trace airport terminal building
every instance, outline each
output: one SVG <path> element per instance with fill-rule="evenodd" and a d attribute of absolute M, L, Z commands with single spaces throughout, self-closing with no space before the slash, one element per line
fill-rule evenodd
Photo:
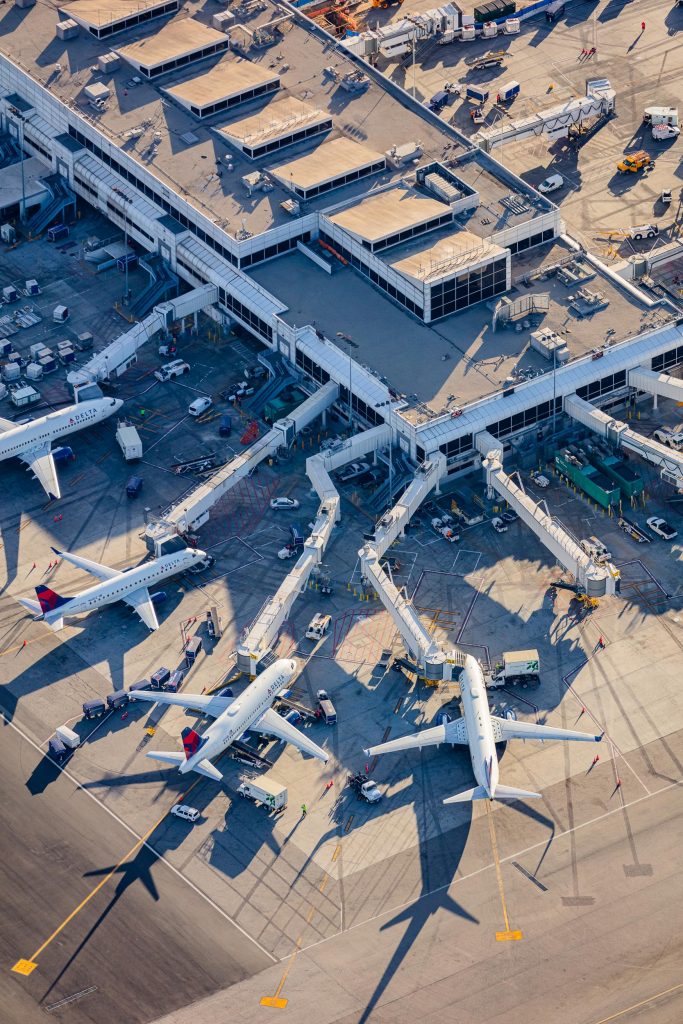
<path fill-rule="evenodd" d="M 0 44 L 0 174 L 15 179 L 19 151 L 45 166 L 36 202 L 48 215 L 75 195 L 98 209 L 142 248 L 159 255 L 188 285 L 214 284 L 219 290 L 218 316 L 239 324 L 318 383 L 336 380 L 342 399 L 370 424 L 389 422 L 403 451 L 418 462 L 437 450 L 445 455 L 452 474 L 471 468 L 478 458 L 473 437 L 483 429 L 504 440 L 552 421 L 566 396 L 575 393 L 603 406 L 622 403 L 629 393 L 628 371 L 640 366 L 669 372 L 683 362 L 683 332 L 676 307 L 663 296 L 649 298 L 566 240 L 558 208 L 391 82 L 358 60 L 293 9 L 267 0 L 258 16 L 223 30 L 205 13 L 192 17 L 175 2 L 108 5 L 107 14 L 90 0 L 77 0 L 59 9 L 27 6 Z M 17 215 L 16 205 L 2 208 L 2 221 Z"/>

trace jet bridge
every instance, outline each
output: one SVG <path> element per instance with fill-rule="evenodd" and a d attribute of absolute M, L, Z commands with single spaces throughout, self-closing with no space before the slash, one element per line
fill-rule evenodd
<path fill-rule="evenodd" d="M 615 110 L 615 93 L 606 79 L 594 79 L 586 82 L 586 96 L 571 99 L 567 102 L 524 118 L 506 120 L 491 127 L 480 130 L 473 138 L 474 142 L 487 153 L 502 145 L 544 135 L 549 143 L 568 136 L 570 127 L 581 124 L 585 120 L 592 118 L 606 116 Z"/>
<path fill-rule="evenodd" d="M 350 438 L 339 448 L 323 451 L 307 459 L 306 470 L 310 480 L 320 499 L 320 504 L 310 536 L 305 540 L 303 552 L 274 595 L 267 600 L 242 639 L 237 652 L 238 668 L 255 676 L 264 659 L 269 655 L 284 622 L 288 618 L 298 595 L 304 591 L 315 566 L 321 563 L 334 527 L 341 517 L 339 494 L 331 478 L 330 473 L 356 458 L 367 455 L 391 442 L 391 428 L 386 425 L 380 425 Z"/>
<path fill-rule="evenodd" d="M 371 583 L 403 638 L 406 649 L 415 662 L 421 675 L 432 680 L 451 680 L 455 666 L 461 668 L 464 664 L 464 655 L 455 650 L 445 652 L 423 624 L 411 601 L 395 585 L 381 564 L 381 558 L 393 541 L 403 533 L 413 514 L 432 489 L 437 489 L 441 478 L 446 472 L 445 456 L 437 452 L 419 467 L 412 482 L 396 505 L 383 516 L 376 529 L 374 541 L 367 542 L 359 552 L 362 574 Z"/>
<path fill-rule="evenodd" d="M 628 372 L 628 382 L 630 386 L 637 390 L 653 395 L 654 400 L 653 407 L 656 411 L 659 397 L 669 398 L 679 402 L 683 402 L 683 380 L 663 373 L 657 373 L 642 366 Z"/>
<path fill-rule="evenodd" d="M 102 381 L 121 376 L 136 360 L 136 353 L 153 335 L 162 330 L 168 330 L 175 321 L 215 304 L 219 298 L 217 285 L 202 285 L 175 299 L 159 304 L 143 319 L 113 341 L 100 352 L 94 355 L 80 368 L 67 374 L 67 381 L 72 387 L 90 381 Z"/>
<path fill-rule="evenodd" d="M 526 493 L 519 477 L 517 482 L 502 469 L 500 443 L 498 447 L 489 451 L 483 463 L 488 490 L 497 492 L 541 541 L 559 563 L 574 576 L 581 590 L 591 597 L 614 595 L 618 590 L 619 572 L 612 564 L 598 565 L 584 552 L 574 538 L 569 535 L 559 521 L 550 515 L 545 501 L 538 503 Z"/>
<path fill-rule="evenodd" d="M 297 433 L 325 411 L 338 398 L 339 388 L 335 382 L 330 381 L 308 398 L 285 418 L 275 422 L 270 431 L 220 469 L 207 480 L 186 495 L 159 520 L 148 524 L 145 535 L 147 546 L 157 554 L 163 551 L 164 545 L 178 535 L 198 528 L 208 521 L 211 508 L 241 480 L 248 476 L 251 470 L 268 457 L 276 454 L 280 447 L 290 445 Z"/>
<path fill-rule="evenodd" d="M 667 477 L 679 487 L 683 487 L 683 452 L 677 452 L 653 439 L 645 437 L 632 430 L 624 423 L 611 417 L 574 394 L 564 398 L 564 411 L 573 418 L 589 428 L 615 446 L 638 455 L 667 473 Z M 629 378 L 632 385 L 634 380 L 634 370 Z"/>

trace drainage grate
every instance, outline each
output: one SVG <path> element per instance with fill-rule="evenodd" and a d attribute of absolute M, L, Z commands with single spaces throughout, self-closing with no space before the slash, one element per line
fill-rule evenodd
<path fill-rule="evenodd" d="M 51 1014 L 92 994 L 98 990 L 98 986 L 90 986 L 56 1002 L 45 1006 L 45 1012 Z"/>

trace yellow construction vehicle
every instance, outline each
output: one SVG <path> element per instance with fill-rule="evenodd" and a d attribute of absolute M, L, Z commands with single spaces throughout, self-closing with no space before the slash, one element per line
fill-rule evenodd
<path fill-rule="evenodd" d="M 623 159 L 618 163 L 617 168 L 620 172 L 624 173 L 628 172 L 635 173 L 650 166 L 653 162 L 649 154 L 644 149 L 636 152 L 625 155 Z"/>
<path fill-rule="evenodd" d="M 372 7 L 375 8 L 387 9 L 391 6 L 400 6 L 403 2 L 403 0 L 372 0 Z"/>

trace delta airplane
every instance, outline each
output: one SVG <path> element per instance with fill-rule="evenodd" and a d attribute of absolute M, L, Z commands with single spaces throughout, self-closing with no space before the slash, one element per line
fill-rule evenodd
<path fill-rule="evenodd" d="M 82 402 L 52 413 L 22 425 L 17 425 L 9 420 L 0 418 L 0 461 L 10 458 L 17 457 L 27 464 L 44 489 L 50 499 L 60 498 L 61 494 L 55 466 L 51 451 L 52 441 L 100 422 L 115 413 L 123 404 L 122 400 L 107 397 Z"/>
<path fill-rule="evenodd" d="M 89 612 L 122 600 L 134 609 L 150 630 L 158 630 L 159 624 L 148 588 L 170 577 L 182 573 L 208 558 L 202 550 L 186 548 L 122 571 L 105 566 L 91 560 L 52 548 L 53 552 L 60 558 L 98 577 L 101 582 L 80 592 L 72 597 L 62 597 L 49 587 L 40 585 L 35 588 L 38 600 L 20 599 L 20 603 L 39 619 L 43 619 L 54 631 L 62 630 L 64 623 L 64 617 Z"/>
<path fill-rule="evenodd" d="M 427 729 L 417 733 L 373 746 L 363 751 L 369 756 L 445 743 L 469 745 L 471 762 L 477 786 L 442 801 L 447 804 L 478 800 L 539 798 L 542 794 L 505 786 L 499 783 L 499 767 L 495 743 L 515 739 L 599 742 L 603 736 L 498 718 L 490 714 L 484 679 L 480 665 L 474 657 L 467 655 L 460 681 L 463 718 Z"/>
<path fill-rule="evenodd" d="M 190 726 L 181 732 L 184 752 L 147 752 L 147 757 L 178 766 L 180 773 L 197 772 L 216 781 L 221 781 L 222 775 L 211 761 L 250 729 L 282 740 L 326 763 L 329 755 L 270 707 L 275 695 L 289 683 L 297 669 L 295 660 L 280 659 L 269 667 L 248 686 L 238 698 L 216 695 L 153 693 L 143 690 L 131 690 L 131 698 L 187 708 L 216 719 L 201 736 Z"/>

